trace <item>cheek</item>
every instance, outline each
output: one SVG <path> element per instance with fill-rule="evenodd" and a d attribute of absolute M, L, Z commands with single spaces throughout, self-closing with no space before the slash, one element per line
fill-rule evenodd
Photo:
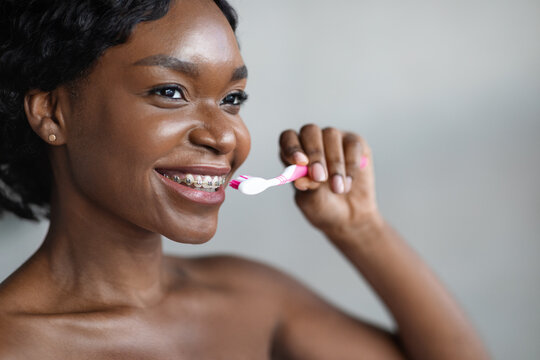
<path fill-rule="evenodd" d="M 79 117 L 73 131 L 68 136 L 67 148 L 72 176 L 75 184 L 82 193 L 96 202 L 129 217 L 142 217 L 140 210 L 148 206 L 149 178 L 152 174 L 153 165 L 172 145 L 171 130 L 158 119 L 153 118 L 143 111 L 134 107 L 113 106 L 122 102 L 111 104 L 103 102 L 98 106 L 87 106 L 98 111 L 86 111 L 84 116 Z"/>
<path fill-rule="evenodd" d="M 251 145 L 251 139 L 250 134 L 245 124 L 241 121 L 235 128 L 235 130 L 237 145 L 235 157 L 235 164 L 233 164 L 233 170 L 236 170 L 246 159 L 250 151 Z"/>

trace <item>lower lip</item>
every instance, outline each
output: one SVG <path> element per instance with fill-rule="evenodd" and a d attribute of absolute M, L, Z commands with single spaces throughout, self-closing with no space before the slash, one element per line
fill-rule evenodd
<path fill-rule="evenodd" d="M 223 203 L 225 199 L 225 194 L 224 187 L 220 186 L 217 191 L 209 192 L 188 187 L 168 179 L 156 171 L 161 180 L 170 188 L 183 197 L 193 202 L 204 205 L 219 205 Z"/>

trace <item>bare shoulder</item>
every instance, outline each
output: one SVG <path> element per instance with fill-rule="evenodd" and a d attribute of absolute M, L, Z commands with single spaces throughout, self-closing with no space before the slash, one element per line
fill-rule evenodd
<path fill-rule="evenodd" d="M 293 298 L 298 299 L 305 297 L 318 297 L 300 282 L 290 275 L 269 264 L 256 260 L 234 255 L 226 254 L 189 258 L 186 263 L 186 259 L 170 258 L 174 261 L 183 262 L 188 271 L 203 280 L 211 282 L 240 291 L 245 291 L 254 292 L 262 295 L 274 301 L 279 302 L 286 299 L 289 303 L 292 302 L 291 295 L 298 295 Z"/>
<path fill-rule="evenodd" d="M 0 335 L 0 359 L 19 359 L 21 355 L 21 349 L 24 349 L 28 343 L 28 340 L 34 336 L 32 329 L 28 325 L 23 314 L 25 310 L 23 294 L 25 294 L 24 287 L 19 283 L 21 282 L 17 276 L 12 275 L 0 283 Z"/>
<path fill-rule="evenodd" d="M 0 337 L 0 359 L 21 359 L 24 354 L 20 351 L 23 349 L 28 349 L 30 339 L 35 337 L 34 333 L 18 315 L 0 311 L 0 334 L 3 334 Z"/>
<path fill-rule="evenodd" d="M 227 284 L 233 288 L 257 298 L 248 304 L 258 303 L 259 312 L 271 312 L 278 323 L 272 334 L 273 351 L 278 358 L 298 358 L 321 359 L 338 358 L 342 359 L 357 358 L 357 354 L 364 354 L 370 358 L 402 359 L 393 334 L 386 330 L 363 321 L 341 310 L 289 275 L 267 264 L 245 258 L 230 256 L 217 256 L 193 259 L 194 268 L 199 268 L 206 277 L 214 279 L 221 284 Z"/>
<path fill-rule="evenodd" d="M 51 346 L 55 343 L 54 338 L 56 332 L 51 330 L 49 323 L 49 319 L 41 319 L 35 315 L 40 313 L 58 299 L 52 296 L 47 284 L 39 277 L 33 276 L 32 271 L 28 271 L 29 266 L 20 268 L 0 283 L 0 359 L 8 360 L 38 358 L 45 360 L 52 358 Z M 40 356 L 35 356 L 38 351 Z M 48 331 L 43 331 L 44 327 Z"/>
<path fill-rule="evenodd" d="M 12 313 L 21 312 L 25 303 L 24 299 L 32 295 L 31 287 L 21 273 L 18 270 L 0 283 L 0 327 L 5 323 Z"/>
<path fill-rule="evenodd" d="M 63 358 L 57 354 L 56 344 L 59 344 L 59 339 L 56 335 L 56 331 L 43 331 L 39 324 L 34 322 L 31 317 L 23 314 L 9 313 L 0 313 L 0 344 L 0 359 L 5 360 L 39 359 L 44 360 L 49 360 Z"/>
<path fill-rule="evenodd" d="M 193 269 L 210 273 L 214 276 L 219 275 L 219 277 L 227 278 L 231 280 L 237 279 L 243 281 L 252 279 L 256 280 L 279 281 L 287 277 L 283 272 L 272 266 L 263 262 L 235 255 L 225 254 L 216 255 L 191 258 L 189 259 Z"/>

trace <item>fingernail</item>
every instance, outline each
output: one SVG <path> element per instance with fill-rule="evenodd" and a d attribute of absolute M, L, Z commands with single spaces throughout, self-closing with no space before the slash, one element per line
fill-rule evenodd
<path fill-rule="evenodd" d="M 308 163 L 309 161 L 309 160 L 305 154 L 301 152 L 298 151 L 293 154 L 293 159 L 296 164 L 300 164 L 304 165 Z"/>
<path fill-rule="evenodd" d="M 352 177 L 348 176 L 345 179 L 345 191 L 346 193 L 350 192 L 350 191 L 352 187 Z"/>
<path fill-rule="evenodd" d="M 326 174 L 322 164 L 321 164 L 317 162 L 313 164 L 312 163 L 311 170 L 313 180 L 317 181 L 318 182 L 322 182 L 326 180 Z"/>
<path fill-rule="evenodd" d="M 361 169 L 365 169 L 363 168 L 367 167 L 368 163 L 368 158 L 366 156 L 362 156 L 362 158 L 359 166 L 360 168 Z"/>
<path fill-rule="evenodd" d="M 340 175 L 334 175 L 332 178 L 332 187 L 335 193 L 342 194 L 345 190 L 345 183 L 344 185 L 343 177 Z"/>

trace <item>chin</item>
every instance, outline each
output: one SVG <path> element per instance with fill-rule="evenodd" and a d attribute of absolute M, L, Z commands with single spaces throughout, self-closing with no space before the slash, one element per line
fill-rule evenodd
<path fill-rule="evenodd" d="M 213 234 L 198 234 L 194 236 L 185 236 L 185 233 L 181 236 L 177 236 L 167 235 L 163 234 L 166 238 L 175 242 L 185 244 L 199 245 L 207 242 L 214 236 L 215 232 L 211 233 Z"/>
<path fill-rule="evenodd" d="M 215 235 L 217 228 L 217 215 L 213 221 L 204 220 L 206 221 L 198 220 L 188 221 L 190 227 L 183 227 L 177 228 L 171 231 L 162 232 L 161 234 L 167 238 L 175 242 L 187 244 L 203 244 L 209 241 Z"/>

